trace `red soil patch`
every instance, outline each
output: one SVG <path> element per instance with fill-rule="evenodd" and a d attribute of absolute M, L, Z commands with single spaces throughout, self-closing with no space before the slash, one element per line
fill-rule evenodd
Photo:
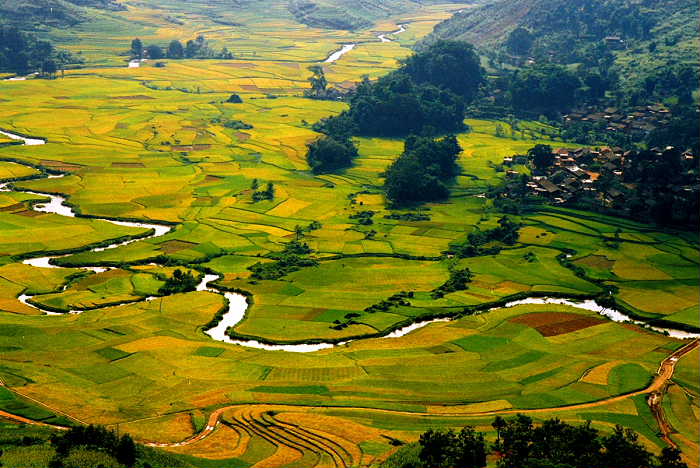
<path fill-rule="evenodd" d="M 204 178 L 203 182 L 207 183 L 212 182 L 218 182 L 224 179 L 222 178 L 224 177 L 213 175 L 208 175 Z"/>
<path fill-rule="evenodd" d="M 523 324 L 535 329 L 542 335 L 546 337 L 560 335 L 591 327 L 605 323 L 605 320 L 594 317 L 588 317 L 576 314 L 561 312 L 543 312 L 526 314 L 510 319 L 511 322 Z"/>

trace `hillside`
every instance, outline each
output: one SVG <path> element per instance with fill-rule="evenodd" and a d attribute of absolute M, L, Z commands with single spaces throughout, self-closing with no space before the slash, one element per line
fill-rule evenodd
<path fill-rule="evenodd" d="M 690 63 L 697 66 L 698 30 L 698 3 L 693 0 L 626 0 L 622 1 L 600 0 L 496 0 L 472 9 L 467 9 L 438 25 L 427 41 L 442 39 L 459 39 L 474 43 L 488 54 L 513 63 L 520 63 L 524 58 L 531 57 L 538 61 L 549 60 L 564 64 L 583 63 L 592 55 L 600 55 L 601 50 L 609 49 L 614 52 L 622 77 L 645 74 L 666 64 Z"/>
<path fill-rule="evenodd" d="M 87 19 L 85 7 L 109 10 L 123 10 L 123 6 L 111 0 L 37 0 L 33 1 L 23 0 L 0 0 L 0 23 L 8 23 L 18 25 L 42 25 L 56 27 L 74 25 Z"/>
<path fill-rule="evenodd" d="M 387 18 L 392 15 L 399 14 L 419 8 L 422 4 L 439 3 L 434 0 L 423 1 L 413 0 L 370 0 L 364 1 L 342 0 L 289 0 L 289 10 L 298 21 L 309 26 L 332 29 L 357 29 L 371 26 L 376 20 Z"/>

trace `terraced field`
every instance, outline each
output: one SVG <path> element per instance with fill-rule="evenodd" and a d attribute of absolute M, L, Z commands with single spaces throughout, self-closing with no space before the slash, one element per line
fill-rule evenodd
<path fill-rule="evenodd" d="M 587 310 L 555 304 L 497 308 L 509 300 L 531 296 L 608 297 L 627 313 L 656 325 L 698 332 L 698 245 L 696 236 L 585 212 L 546 207 L 517 218 L 523 224 L 517 244 L 495 255 L 458 259 L 443 255 L 451 243 L 463 241 L 472 230 L 494 228 L 502 215 L 481 194 L 504 177 L 491 163 L 540 143 L 563 143 L 496 137 L 496 122 L 469 119 L 471 131 L 457 136 L 464 150 L 451 200 L 422 208 L 423 221 L 411 221 L 404 211 L 387 209 L 381 190 L 384 169 L 402 152 L 402 140 L 356 138 L 361 157 L 343 174 L 314 176 L 305 162 L 305 144 L 317 137 L 310 125 L 345 108 L 342 102 L 305 99 L 310 65 L 320 62 L 345 43 L 359 44 L 337 61 L 323 65 L 331 85 L 346 88 L 362 78 L 383 75 L 410 53 L 410 46 L 460 5 L 446 4 L 416 7 L 355 31 L 317 29 L 296 23 L 282 2 L 266 2 L 265 22 L 255 7 L 233 17 L 219 4 L 200 12 L 195 2 L 126 2 L 127 12 L 108 12 L 97 23 L 82 25 L 67 47 L 83 53 L 88 65 L 55 80 L 0 81 L 0 128 L 48 139 L 39 146 L 0 145 L 0 181 L 14 180 L 14 191 L 0 191 L 0 410 L 57 425 L 74 421 L 115 425 L 144 441 L 161 444 L 193 466 L 346 467 L 379 464 L 399 442 L 414 441 L 424 429 L 472 424 L 489 433 L 493 413 L 527 411 L 541 419 L 555 414 L 569 421 L 589 420 L 605 431 L 617 423 L 636 429 L 650 447 L 664 444 L 644 393 L 663 359 L 686 344 L 682 341 L 629 324 L 615 323 Z M 247 291 L 252 299 L 234 334 L 267 342 L 356 341 L 309 354 L 261 350 L 212 340 L 203 330 L 226 308 L 223 290 Z M 234 60 L 165 60 L 165 68 L 146 61 L 138 68 L 127 68 L 124 53 L 136 34 L 146 43 L 192 38 L 199 33 L 234 52 Z M 676 441 L 688 454 L 696 447 L 697 359 L 683 357 L 663 404 Z M 319 263 L 276 280 L 253 280 L 249 267 L 277 252 L 312 222 L 303 236 Z M 207 290 L 156 297 L 175 267 L 219 276 Z M 145 237 L 148 229 L 117 225 L 94 217 L 173 223 L 172 231 L 105 251 L 87 248 L 128 236 Z M 43 213 L 32 207 L 47 200 L 26 190 L 65 194 L 79 218 Z M 446 281 L 455 266 L 475 273 L 469 288 L 437 299 L 430 293 Z M 447 315 L 454 321 L 432 323 L 399 338 L 373 338 L 415 321 Z M 48 252 L 68 254 L 52 261 L 63 268 L 38 267 L 21 261 Z M 403 291 L 406 302 L 378 312 L 367 309 Z M 253 192 L 271 182 L 274 199 L 254 202 Z M 407 31 L 383 43 L 376 34 L 395 30 L 404 23 Z M 358 223 L 357 213 L 372 210 L 372 225 Z M 39 309 L 59 311 L 86 310 L 79 314 L 43 315 Z M 239 105 L 225 102 L 234 92 L 243 99 Z M 238 120 L 253 128 L 230 128 Z M 58 41 L 68 33 L 50 32 Z"/>

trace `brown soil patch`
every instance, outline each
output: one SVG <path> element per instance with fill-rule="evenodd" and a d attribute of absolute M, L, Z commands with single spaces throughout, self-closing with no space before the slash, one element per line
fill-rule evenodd
<path fill-rule="evenodd" d="M 54 99 L 64 100 L 71 99 L 70 96 L 54 96 Z"/>
<path fill-rule="evenodd" d="M 22 203 L 18 203 L 4 207 L 0 207 L 0 212 L 13 212 L 25 208 L 25 205 Z"/>
<path fill-rule="evenodd" d="M 590 255 L 575 261 L 576 264 L 605 270 L 611 270 L 615 264 L 615 260 L 610 260 L 604 256 L 594 255 Z"/>
<path fill-rule="evenodd" d="M 213 175 L 208 175 L 204 178 L 203 182 L 207 183 L 212 182 L 218 182 L 224 179 L 222 178 L 224 177 Z"/>
<path fill-rule="evenodd" d="M 41 165 L 46 166 L 53 169 L 64 171 L 76 171 L 82 168 L 84 166 L 80 165 L 61 161 L 51 160 L 40 160 Z"/>
<path fill-rule="evenodd" d="M 132 95 L 128 96 L 117 96 L 112 99 L 114 99 L 138 100 L 151 100 L 156 99 L 150 96 L 144 95 Z"/>
<path fill-rule="evenodd" d="M 197 144 L 195 145 L 171 145 L 171 150 L 180 152 L 193 151 L 200 151 L 210 149 L 212 145 L 206 144 Z"/>
<path fill-rule="evenodd" d="M 240 85 L 241 88 L 246 90 L 249 91 L 263 91 L 255 85 Z"/>
<path fill-rule="evenodd" d="M 560 335 L 602 324 L 605 320 L 594 317 L 588 317 L 576 314 L 561 312 L 555 312 L 547 313 L 543 312 L 526 314 L 510 319 L 511 322 L 523 324 L 535 329 L 542 335 L 546 337 Z"/>
<path fill-rule="evenodd" d="M 33 218 L 33 217 L 42 216 L 46 214 L 47 213 L 29 210 L 24 210 L 17 212 L 13 213 L 13 214 L 21 216 Z"/>
<path fill-rule="evenodd" d="M 298 63 L 293 63 L 289 62 L 287 63 L 280 63 L 281 66 L 283 66 L 297 70 L 301 69 Z"/>
<path fill-rule="evenodd" d="M 240 141 L 246 141 L 250 139 L 251 137 L 251 135 L 247 133 L 243 132 L 238 132 L 237 131 L 236 136 Z"/>
<path fill-rule="evenodd" d="M 178 240 L 170 240 L 160 244 L 160 250 L 164 252 L 169 254 L 177 252 L 191 248 L 199 244 Z"/>
<path fill-rule="evenodd" d="M 307 321 L 313 321 L 319 316 L 323 313 L 329 309 L 323 308 L 314 308 L 309 312 L 302 317 L 302 320 Z"/>
<path fill-rule="evenodd" d="M 455 351 L 447 346 L 443 345 L 438 345 L 440 346 L 435 346 L 427 349 L 430 353 L 438 355 L 441 354 L 445 354 L 454 353 Z"/>
<path fill-rule="evenodd" d="M 142 163 L 130 163 L 114 162 L 110 165 L 113 167 L 126 168 L 143 168 L 146 166 Z"/>

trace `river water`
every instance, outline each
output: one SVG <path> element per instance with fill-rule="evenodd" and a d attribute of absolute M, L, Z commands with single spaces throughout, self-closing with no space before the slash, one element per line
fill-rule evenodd
<path fill-rule="evenodd" d="M 295 344 L 272 345 L 253 340 L 234 340 L 225 333 L 228 329 L 237 325 L 244 319 L 248 306 L 246 296 L 237 293 L 223 292 L 210 285 L 221 277 L 217 275 L 205 274 L 195 290 L 222 294 L 227 300 L 228 310 L 216 326 L 204 331 L 208 336 L 217 341 L 265 350 L 306 353 L 319 351 L 345 345 L 354 340 L 337 343 Z M 680 339 L 689 339 L 700 338 L 700 334 L 674 329 L 649 326 L 643 322 L 634 320 L 620 311 L 604 307 L 592 300 L 578 301 L 560 298 L 542 297 L 544 298 L 531 298 L 510 302 L 502 306 L 506 308 L 529 304 L 552 304 L 565 305 L 594 312 L 617 322 L 629 322 Z M 115 248 L 145 239 L 163 236 L 172 230 L 172 226 L 143 222 L 118 221 L 105 218 L 96 218 L 104 221 L 123 226 L 152 229 L 154 233 L 147 237 L 114 243 L 105 247 L 89 249 L 95 252 Z M 70 205 L 66 203 L 66 198 L 58 195 L 33 191 L 21 191 L 48 198 L 49 202 L 33 205 L 33 210 L 75 218 L 76 214 Z M 396 330 L 382 337 L 382 339 L 398 338 L 433 323 L 453 321 L 448 317 L 423 321 L 419 321 Z M 66 255 L 31 258 L 23 263 L 42 268 L 62 268 L 52 264 L 52 260 Z M 0 133 L 12 139 L 23 141 L 26 146 L 33 146 L 44 144 L 45 140 L 17 135 L 10 132 L 0 131 Z M 33 297 L 22 293 L 17 299 L 24 304 L 42 311 L 47 315 L 63 315 L 37 307 L 28 301 Z M 84 266 L 80 268 L 97 273 L 105 272 L 109 268 L 93 266 Z M 0 184 L 0 191 L 13 190 L 8 183 Z M 71 313 L 76 314 L 84 311 L 74 309 Z M 150 301 L 157 298 L 149 297 L 143 301 Z M 58 178 L 62 175 L 46 177 Z"/>

